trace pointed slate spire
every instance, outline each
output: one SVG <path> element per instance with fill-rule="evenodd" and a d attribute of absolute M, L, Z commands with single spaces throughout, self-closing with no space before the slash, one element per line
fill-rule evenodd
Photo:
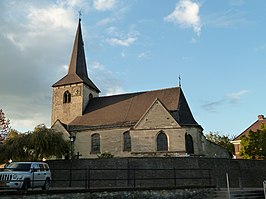
<path fill-rule="evenodd" d="M 100 91 L 93 82 L 89 79 L 87 71 L 86 62 L 85 56 L 83 38 L 82 40 L 81 22 L 80 24 L 81 19 L 79 18 L 78 26 L 77 29 L 73 48 L 70 63 L 69 62 L 68 74 L 60 80 L 53 85 L 53 87 L 61 86 L 66 85 L 78 83 L 84 83 L 88 86 L 95 90 L 95 91 L 99 93 Z"/>

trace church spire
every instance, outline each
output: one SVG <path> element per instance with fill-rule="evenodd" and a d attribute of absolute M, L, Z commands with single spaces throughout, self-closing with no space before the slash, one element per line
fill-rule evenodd
<path fill-rule="evenodd" d="M 85 79 L 88 75 L 87 74 L 86 62 L 85 58 L 84 45 L 82 37 L 81 26 L 80 21 L 81 21 L 80 17 L 79 20 L 75 38 L 72 54 L 68 70 L 68 74 L 77 74 L 81 79 Z"/>
<path fill-rule="evenodd" d="M 53 85 L 53 87 L 78 83 L 83 83 L 95 90 L 98 94 L 100 91 L 93 82 L 89 79 L 87 71 L 85 55 L 84 49 L 84 45 L 82 37 L 81 24 L 81 20 L 79 16 L 79 20 L 75 38 L 74 44 L 70 61 L 68 69 L 68 74 L 60 80 Z"/>

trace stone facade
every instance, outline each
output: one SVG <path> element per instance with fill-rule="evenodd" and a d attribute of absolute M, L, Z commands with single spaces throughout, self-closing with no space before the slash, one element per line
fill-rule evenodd
<path fill-rule="evenodd" d="M 87 105 L 89 101 L 89 98 L 90 94 L 94 97 L 98 97 L 99 95 L 98 93 L 94 91 L 84 84 L 80 83 L 76 84 L 73 84 L 56 87 L 53 88 L 52 110 L 52 116 L 51 121 L 53 125 L 57 121 L 55 120 L 59 120 L 63 123 L 67 124 L 74 120 L 77 116 L 81 116 Z M 71 103 L 62 103 L 63 101 L 64 93 L 68 91 L 71 95 Z"/>

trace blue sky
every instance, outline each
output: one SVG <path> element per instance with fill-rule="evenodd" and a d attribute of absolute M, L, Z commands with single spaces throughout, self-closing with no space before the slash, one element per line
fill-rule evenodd
<path fill-rule="evenodd" d="M 0 106 L 11 121 L 11 127 L 21 131 L 33 130 L 36 125 L 43 123 L 50 127 L 52 84 L 65 75 L 70 58 L 73 42 L 78 20 L 78 11 L 82 12 L 82 28 L 88 69 L 90 77 L 101 91 L 101 96 L 124 93 L 160 89 L 178 86 L 178 77 L 181 76 L 182 88 L 196 121 L 204 128 L 204 133 L 217 132 L 231 136 L 239 134 L 255 121 L 259 114 L 266 114 L 264 103 L 266 96 L 263 85 L 266 67 L 266 0 L 260 0 L 127 0 L 97 0 L 17 1 L 2 0 L 0 6 Z"/>

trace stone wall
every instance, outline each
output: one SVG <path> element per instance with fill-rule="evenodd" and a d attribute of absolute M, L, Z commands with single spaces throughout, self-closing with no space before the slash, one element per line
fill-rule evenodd
<path fill-rule="evenodd" d="M 203 154 L 207 155 L 206 156 L 206 157 L 219 158 L 230 158 L 230 153 L 222 147 L 206 139 L 206 137 L 202 136 L 201 138 L 202 142 Z"/>
<path fill-rule="evenodd" d="M 198 199 L 207 198 L 210 193 L 213 192 L 213 188 L 209 188 L 195 188 L 173 189 L 142 189 L 132 190 L 128 189 L 106 190 L 74 190 L 76 189 L 68 190 L 54 190 L 44 193 L 40 191 L 29 191 L 25 193 L 21 192 L 6 192 L 5 195 L 1 196 L 1 199 L 25 198 L 30 199 L 42 199 L 47 198 L 56 199 L 54 198 L 61 199 L 84 199 L 117 199 L 157 199 Z"/>
<path fill-rule="evenodd" d="M 266 161 L 246 160 L 238 160 L 214 158 L 184 158 L 119 158 L 103 159 L 65 160 L 48 161 L 49 164 L 53 173 L 53 186 L 69 186 L 69 179 L 73 179 L 71 186 L 75 186 L 86 187 L 90 186 L 115 187 L 158 187 L 163 186 L 172 187 L 179 186 L 179 187 L 191 185 L 195 186 L 200 185 L 214 185 L 220 187 L 226 187 L 226 173 L 228 173 L 230 181 L 230 186 L 236 188 L 240 186 L 247 187 L 261 187 L 264 179 L 266 179 Z M 134 178 L 165 178 L 168 180 L 134 180 Z M 97 181 L 97 179 L 106 178 L 107 175 L 110 179 L 124 179 L 122 180 Z M 95 179 L 89 183 L 85 180 L 88 178 Z M 70 168 L 72 168 L 72 174 L 68 173 Z M 211 179 L 204 178 L 210 174 Z M 181 179 L 175 181 L 174 176 Z M 198 179 L 201 175 L 204 179 Z M 185 179 L 190 177 L 196 179 Z M 199 169 L 198 171 L 194 169 Z"/>

